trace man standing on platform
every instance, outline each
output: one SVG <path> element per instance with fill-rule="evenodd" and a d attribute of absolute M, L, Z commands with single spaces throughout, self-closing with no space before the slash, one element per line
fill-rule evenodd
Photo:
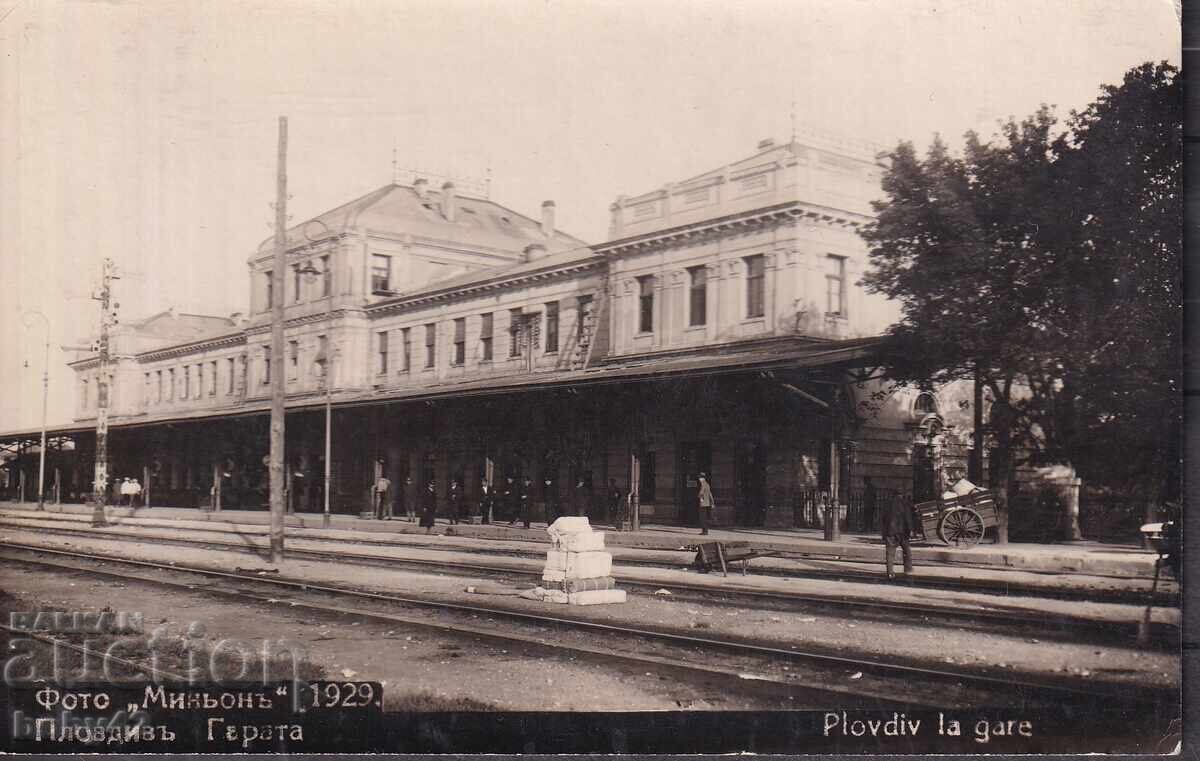
<path fill-rule="evenodd" d="M 429 534 L 435 525 L 437 505 L 436 483 L 434 479 L 430 479 L 423 497 L 423 506 L 420 522 L 420 526 L 426 529 L 426 533 Z"/>
<path fill-rule="evenodd" d="M 708 524 L 710 516 L 714 503 L 712 492 L 705 473 L 701 472 L 698 477 L 698 517 L 702 535 L 708 535 Z"/>
<path fill-rule="evenodd" d="M 531 493 L 532 481 L 530 477 L 526 476 L 518 488 L 517 493 L 518 513 L 521 521 L 526 529 L 531 528 Z"/>
<path fill-rule="evenodd" d="M 610 478 L 609 483 L 608 495 L 609 503 L 608 507 L 609 511 L 609 517 L 613 522 L 615 530 L 620 531 L 624 529 L 625 515 L 625 498 L 615 479 Z"/>
<path fill-rule="evenodd" d="M 448 495 L 449 509 L 449 517 L 451 525 L 458 524 L 462 516 L 462 510 L 463 494 L 457 479 L 451 479 Z"/>
<path fill-rule="evenodd" d="M 375 488 L 375 495 L 376 501 L 374 515 L 376 519 L 386 519 L 391 517 L 390 488 L 391 484 L 389 479 L 385 476 L 381 474 L 376 483 Z"/>
<path fill-rule="evenodd" d="M 493 490 L 486 478 L 482 478 L 480 484 L 480 502 L 479 507 L 481 516 L 480 521 L 483 524 L 491 524 L 493 516 L 494 503 L 495 499 Z"/>

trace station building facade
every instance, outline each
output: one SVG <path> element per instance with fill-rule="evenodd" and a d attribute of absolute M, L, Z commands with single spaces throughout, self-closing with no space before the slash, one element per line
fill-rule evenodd
<path fill-rule="evenodd" d="M 288 506 L 295 513 L 321 510 L 326 390 L 333 407 L 331 502 L 336 513 L 359 513 L 370 504 L 377 476 L 389 476 L 398 513 L 432 480 L 442 501 L 452 479 L 474 500 L 482 480 L 531 479 L 536 511 L 611 518 L 610 487 L 635 495 L 643 522 L 690 523 L 696 519 L 696 476 L 707 472 L 714 487 L 717 523 L 750 526 L 814 525 L 819 493 L 850 504 L 868 475 L 883 493 L 924 497 L 954 468 L 964 468 L 971 411 L 962 390 L 884 392 L 873 372 L 874 338 L 897 316 L 893 305 L 859 287 L 867 252 L 858 231 L 868 222 L 881 171 L 870 148 L 832 141 L 763 142 L 744 160 L 612 203 L 609 241 L 592 246 L 557 229 L 553 201 L 530 217 L 446 185 L 388 185 L 288 230 L 288 269 L 282 294 L 272 287 L 272 241 L 266 241 L 247 259 L 252 282 L 248 312 L 225 318 L 167 313 L 121 327 L 111 338 L 110 473 L 144 480 L 151 504 L 251 510 L 265 507 L 270 373 L 286 373 Z M 75 440 L 74 492 L 89 489 L 97 358 L 83 355 L 72 364 L 78 381 L 76 425 L 58 432 Z M 276 298 L 285 305 L 284 367 L 270 367 L 270 316 Z"/>

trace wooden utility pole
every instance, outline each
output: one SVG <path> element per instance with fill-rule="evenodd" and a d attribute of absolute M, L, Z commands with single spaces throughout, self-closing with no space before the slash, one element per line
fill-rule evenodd
<path fill-rule="evenodd" d="M 107 525 L 105 510 L 106 492 L 108 480 L 108 458 L 107 445 L 110 392 L 108 379 L 109 351 L 109 329 L 116 321 L 116 306 L 111 303 L 111 280 L 116 279 L 113 260 L 106 258 L 103 263 L 102 282 L 99 297 L 101 304 L 101 320 L 98 346 L 99 362 L 97 382 L 97 402 L 96 447 L 93 488 L 93 508 L 92 525 L 97 528 Z"/>
<path fill-rule="evenodd" d="M 271 516 L 270 533 L 271 562 L 276 563 L 283 558 L 285 509 L 284 494 L 285 398 L 284 335 L 285 269 L 287 265 L 286 210 L 287 190 L 286 163 L 287 137 L 287 118 L 280 116 L 279 121 L 276 212 L 273 268 L 272 273 L 271 390 L 270 446 L 269 455 L 270 505 Z"/>

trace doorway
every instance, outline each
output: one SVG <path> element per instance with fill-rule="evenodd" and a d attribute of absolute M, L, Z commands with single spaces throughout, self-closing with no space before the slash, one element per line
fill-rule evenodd
<path fill-rule="evenodd" d="M 765 524 L 766 483 L 766 466 L 765 449 L 760 442 L 743 441 L 738 443 L 735 458 L 735 523 L 740 526 L 755 527 Z"/>
<path fill-rule="evenodd" d="M 700 441 L 698 442 L 681 442 L 679 446 L 676 485 L 677 512 L 681 525 L 698 525 L 698 475 L 702 472 L 707 474 L 711 486 L 712 483 L 712 462 L 710 441 Z"/>

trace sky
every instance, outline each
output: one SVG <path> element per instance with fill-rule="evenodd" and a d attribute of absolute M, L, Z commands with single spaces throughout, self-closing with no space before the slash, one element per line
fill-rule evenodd
<path fill-rule="evenodd" d="M 936 132 L 955 145 L 967 129 L 991 136 L 999 120 L 1053 104 L 1061 116 L 1086 104 L 1130 67 L 1147 60 L 1180 62 L 1179 21 L 1173 0 L 644 0 L 491 0 L 269 0 L 43 2 L 0 0 L 0 406 L 0 432 L 40 425 L 43 322 L 22 315 L 38 309 L 50 322 L 51 425 L 71 420 L 73 376 L 60 349 L 96 332 L 100 307 L 90 297 L 105 256 L 116 260 L 121 276 L 115 288 L 123 319 L 138 319 L 169 307 L 215 315 L 247 309 L 246 257 L 272 232 L 278 116 L 289 117 L 289 214 L 294 224 L 392 181 L 393 165 L 466 178 L 492 177 L 492 200 L 534 217 L 544 199 L 556 200 L 559 228 L 592 243 L 606 239 L 609 205 L 618 195 L 639 193 L 744 158 L 762 138 L 787 139 L 793 124 L 892 146 L 901 138 L 925 146 Z"/>

